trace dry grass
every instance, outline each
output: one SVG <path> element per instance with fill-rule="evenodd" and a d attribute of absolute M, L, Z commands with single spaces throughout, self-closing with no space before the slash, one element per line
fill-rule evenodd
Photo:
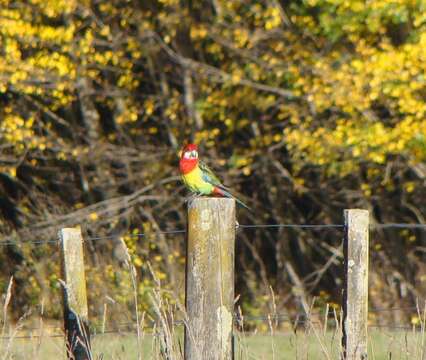
<path fill-rule="evenodd" d="M 243 360 L 298 359 L 302 360 L 339 359 L 339 345 L 340 339 L 336 338 L 334 332 L 329 332 L 321 335 L 321 345 L 316 334 L 302 332 L 298 333 L 277 333 L 273 336 L 266 334 L 246 335 L 243 339 L 240 333 L 236 333 L 235 352 L 235 360 Z M 141 348 L 139 348 L 137 334 L 106 334 L 93 337 L 92 346 L 94 359 L 113 360 L 136 360 L 140 356 L 144 359 L 164 359 L 165 355 L 161 348 L 161 340 L 156 336 L 145 334 L 141 340 Z M 422 332 L 371 331 L 369 339 L 369 359 L 376 360 L 402 359 L 407 360 L 421 360 L 423 351 L 422 346 Z M 38 346 L 39 339 L 23 339 L 15 338 L 10 344 L 10 350 L 4 359 L 54 360 L 65 359 L 64 342 L 62 338 L 51 338 L 45 335 Z M 169 353 L 170 359 L 177 359 L 176 354 Z M 326 346 L 327 356 L 323 351 Z"/>
<path fill-rule="evenodd" d="M 278 324 L 276 308 L 272 290 L 272 313 L 265 319 L 270 332 L 260 333 L 244 331 L 243 314 L 239 314 L 238 331 L 234 330 L 234 351 L 236 360 L 277 360 L 281 359 L 320 360 L 340 359 L 342 350 L 341 343 L 341 315 L 334 312 L 334 318 L 330 321 L 327 317 L 314 323 L 306 322 L 297 331 L 285 330 L 290 329 L 292 324 Z M 144 321 L 144 314 L 134 314 L 136 330 L 132 333 L 106 333 L 92 336 L 92 358 L 98 360 L 130 360 L 152 359 L 183 360 L 183 323 L 188 323 L 184 320 L 177 326 L 174 317 L 177 312 L 185 319 L 185 310 L 181 304 L 170 305 L 166 298 L 175 298 L 172 293 L 165 296 L 166 291 L 162 289 L 159 280 L 154 278 L 156 285 L 152 292 L 151 300 L 158 324 L 146 332 Z M 39 314 L 38 328 L 31 338 L 22 338 L 23 326 L 27 319 L 25 315 L 13 326 L 7 321 L 8 307 L 12 299 L 12 287 L 13 279 L 11 279 L 7 292 L 3 297 L 0 346 L 0 360 L 55 360 L 66 359 L 65 345 L 63 336 L 52 337 L 43 323 L 43 312 Z M 425 353 L 425 336 L 426 310 L 422 311 L 418 309 L 419 326 L 409 331 L 395 331 L 384 329 L 370 329 L 369 334 L 368 347 L 369 359 L 376 360 L 424 360 Z M 129 265 L 129 273 L 135 286 L 137 281 L 134 270 Z M 135 312 L 137 308 L 136 286 L 134 287 Z M 105 330 L 106 307 L 101 327 Z"/>

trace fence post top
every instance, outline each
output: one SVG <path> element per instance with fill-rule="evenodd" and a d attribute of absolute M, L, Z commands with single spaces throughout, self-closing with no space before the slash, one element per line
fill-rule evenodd
<path fill-rule="evenodd" d="M 368 226 L 370 220 L 369 215 L 369 211 L 364 209 L 345 209 L 344 212 L 345 225 L 347 226 L 350 224 L 355 225 L 353 224 L 357 224 L 356 226 Z"/>
<path fill-rule="evenodd" d="M 353 212 L 360 213 L 364 213 L 368 214 L 369 212 L 369 211 L 365 209 L 360 209 L 357 208 L 353 209 L 344 209 L 345 214 L 346 213 Z"/>
<path fill-rule="evenodd" d="M 58 232 L 57 239 L 58 237 L 58 243 L 63 245 L 64 246 L 65 243 L 77 241 L 84 242 L 83 238 L 80 225 L 75 227 L 71 228 L 61 228 Z"/>
<path fill-rule="evenodd" d="M 235 204 L 235 199 L 231 198 L 219 197 L 197 197 L 192 200 L 188 202 L 188 207 L 197 206 L 208 206 L 209 204 L 213 205 L 220 205 L 224 206 L 228 205 Z"/>
<path fill-rule="evenodd" d="M 58 233 L 81 233 L 81 229 L 80 225 L 78 225 L 74 227 L 67 227 L 59 229 Z"/>

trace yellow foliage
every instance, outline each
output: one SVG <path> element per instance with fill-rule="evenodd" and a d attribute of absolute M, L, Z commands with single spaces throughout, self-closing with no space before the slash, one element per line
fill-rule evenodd
<path fill-rule="evenodd" d="M 334 61 L 325 57 L 315 63 L 314 77 L 300 78 L 297 83 L 307 95 L 318 113 L 334 107 L 344 114 L 343 118 L 332 121 L 337 125 L 321 131 L 307 127 L 297 127 L 286 130 L 286 138 L 296 158 L 302 156 L 317 164 L 331 164 L 342 159 L 363 158 L 378 164 L 383 164 L 389 154 L 403 154 L 415 162 L 424 161 L 426 155 L 424 151 L 416 150 L 417 143 L 422 147 L 418 140 L 426 137 L 426 104 L 420 95 L 425 89 L 423 73 L 426 56 L 426 33 L 424 33 L 414 42 L 407 43 L 400 47 L 391 46 L 384 37 L 380 46 L 369 45 L 366 41 L 359 41 L 353 58 L 349 61 L 341 61 L 337 69 Z M 383 104 L 392 110 L 400 119 L 397 123 L 387 127 L 371 110 L 377 104 Z M 353 2 L 351 6 L 352 11 L 359 11 L 363 3 Z M 356 168 L 357 164 L 354 160 L 351 168 Z M 312 7 L 317 2 L 311 1 Z"/>
<path fill-rule="evenodd" d="M 97 213 L 95 212 L 91 213 L 90 212 L 89 217 L 90 221 L 97 221 L 99 217 Z"/>

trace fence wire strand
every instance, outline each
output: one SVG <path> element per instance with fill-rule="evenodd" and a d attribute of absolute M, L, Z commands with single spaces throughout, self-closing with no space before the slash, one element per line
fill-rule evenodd
<path fill-rule="evenodd" d="M 300 313 L 291 315 L 287 314 L 273 314 L 254 316 L 242 316 L 236 312 L 234 320 L 236 326 L 242 328 L 248 324 L 246 322 L 266 321 L 270 322 L 273 321 L 277 323 L 288 323 L 294 328 L 300 326 L 324 323 L 324 319 L 311 319 L 316 316 L 323 316 L 324 312 L 319 311 L 308 314 Z M 56 330 L 63 329 L 59 326 L 45 326 L 42 328 L 28 327 L 21 327 L 16 331 L 25 332 L 31 332 L 30 335 L 0 336 L 0 340 L 24 339 L 53 338 L 65 337 L 65 333 L 54 333 L 52 334 L 40 333 L 42 329 L 54 329 Z M 117 323 L 116 326 L 104 330 L 100 329 L 92 328 L 91 336 L 98 336 L 112 334 L 126 334 L 130 333 L 137 335 L 136 322 Z M 395 323 L 388 324 L 374 323 L 366 325 L 370 328 L 380 328 L 392 330 L 408 330 L 412 331 L 418 329 L 421 331 L 423 324 Z M 370 309 L 369 313 L 381 312 L 385 311 L 387 312 L 403 310 L 419 310 L 414 306 L 412 307 L 393 308 L 381 309 Z M 335 320 L 336 313 L 340 315 L 337 311 L 329 310 L 328 315 L 328 320 Z M 186 323 L 182 320 L 176 320 L 170 325 L 175 326 L 181 326 Z M 145 331 L 150 330 L 155 331 L 154 323 L 151 325 L 143 327 Z M 152 335 L 157 336 L 158 334 L 153 331 Z M 37 334 L 32 334 L 33 331 Z"/>
<path fill-rule="evenodd" d="M 235 229 L 264 229 L 283 228 L 306 229 L 345 229 L 345 224 L 237 224 Z M 426 224 L 396 223 L 378 223 L 370 225 L 370 230 L 385 229 L 415 229 L 426 230 Z M 0 246 L 7 246 L 31 244 L 38 245 L 53 244 L 57 244 L 59 240 L 40 240 L 20 241 L 17 239 L 6 238 L 6 240 L 0 241 Z M 171 235 L 187 233 L 185 229 L 174 229 L 176 230 L 155 231 L 148 233 L 141 233 L 124 235 L 127 237 L 134 238 L 139 238 L 157 234 Z M 93 242 L 117 239 L 121 236 L 113 235 L 108 236 L 102 236 L 84 237 L 84 241 L 89 242 L 87 241 Z"/>

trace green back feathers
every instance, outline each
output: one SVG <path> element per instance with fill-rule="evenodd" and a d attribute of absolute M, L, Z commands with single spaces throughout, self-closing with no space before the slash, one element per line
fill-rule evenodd
<path fill-rule="evenodd" d="M 219 179 L 213 172 L 204 162 L 200 161 L 199 162 L 199 168 L 201 169 L 202 175 L 203 180 L 215 186 L 222 187 L 224 187 L 224 185 L 222 185 Z"/>

